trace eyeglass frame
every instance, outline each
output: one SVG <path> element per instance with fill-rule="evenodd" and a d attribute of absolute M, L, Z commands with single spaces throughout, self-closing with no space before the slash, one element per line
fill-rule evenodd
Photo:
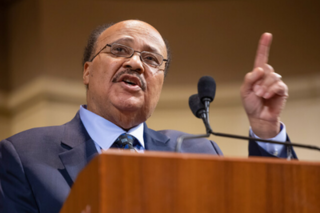
<path fill-rule="evenodd" d="M 97 56 L 108 46 L 111 48 L 113 44 L 116 44 L 124 46 L 134 51 L 132 53 L 130 57 L 119 56 L 116 55 L 110 51 L 113 55 L 117 56 L 117 57 L 130 58 L 134 55 L 135 52 L 140 53 L 140 57 L 139 55 L 141 61 L 146 64 L 153 67 L 158 68 L 164 63 L 162 62 L 168 62 L 168 59 L 166 59 L 160 54 L 147 51 L 137 51 L 130 47 L 122 44 L 117 43 L 113 43 L 111 44 L 107 44 L 96 54 L 95 54 L 89 62 L 92 62 L 95 58 Z M 145 62 L 144 61 L 141 57 L 141 53 L 144 53 L 142 52 L 150 53 L 158 55 L 162 57 L 162 61 L 160 65 L 152 65 Z"/>

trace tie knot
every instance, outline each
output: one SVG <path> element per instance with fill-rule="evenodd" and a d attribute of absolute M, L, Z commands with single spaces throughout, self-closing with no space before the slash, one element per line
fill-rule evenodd
<path fill-rule="evenodd" d="M 112 146 L 112 147 L 126 149 L 134 149 L 133 147 L 134 139 L 136 139 L 132 136 L 128 134 L 124 133 L 125 134 L 121 134 L 116 140 Z"/>

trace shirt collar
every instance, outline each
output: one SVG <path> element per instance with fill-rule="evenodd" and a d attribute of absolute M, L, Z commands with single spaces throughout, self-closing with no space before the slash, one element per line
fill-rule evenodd
<path fill-rule="evenodd" d="M 130 129 L 128 132 L 102 117 L 86 109 L 86 105 L 81 105 L 79 111 L 81 120 L 88 133 L 94 142 L 103 149 L 109 149 L 114 142 L 121 134 L 126 133 L 131 135 L 135 137 L 140 143 L 144 148 L 144 144 L 143 133 L 144 127 L 143 123 L 142 123 L 135 127 Z"/>

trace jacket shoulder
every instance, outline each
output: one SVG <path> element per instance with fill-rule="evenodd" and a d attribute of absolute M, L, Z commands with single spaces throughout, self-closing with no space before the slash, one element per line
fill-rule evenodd
<path fill-rule="evenodd" d="M 41 141 L 38 139 L 44 139 L 61 138 L 62 134 L 64 130 L 64 125 L 59 125 L 61 126 L 54 126 L 40 127 L 34 128 L 27 130 L 23 131 L 12 136 L 6 139 L 4 139 L 13 143 L 18 143 L 22 141 Z"/>
<path fill-rule="evenodd" d="M 183 152 L 202 153 L 212 154 L 223 155 L 223 154 L 218 145 L 213 141 L 209 140 L 205 138 L 197 138 L 195 139 L 187 139 L 183 141 L 182 150 Z M 181 131 L 173 130 L 159 130 L 161 131 L 157 131 L 157 132 L 165 135 L 170 138 L 170 142 L 172 143 L 176 143 L 177 139 L 182 136 L 184 135 L 188 135 L 192 136 L 192 134 L 186 133 Z"/>

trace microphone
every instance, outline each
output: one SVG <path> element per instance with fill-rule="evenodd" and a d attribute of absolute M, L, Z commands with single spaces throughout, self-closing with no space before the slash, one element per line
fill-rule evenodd
<path fill-rule="evenodd" d="M 199 97 L 198 94 L 195 94 L 189 97 L 189 106 L 193 114 L 198 118 L 203 118 L 201 117 L 205 116 L 206 111 L 205 107 L 202 102 L 201 102 Z"/>
<path fill-rule="evenodd" d="M 209 103 L 213 101 L 215 96 L 216 88 L 216 84 L 214 79 L 210 76 L 204 76 L 200 78 L 198 82 L 198 94 L 200 99 L 203 104 L 208 101 Z"/>
<path fill-rule="evenodd" d="M 198 94 L 195 94 L 189 97 L 189 106 L 194 115 L 198 118 L 202 118 L 203 122 L 204 122 L 205 126 L 210 128 L 210 126 L 208 126 L 206 121 L 207 119 L 207 114 L 206 109 L 202 102 L 201 102 L 199 97 Z M 181 152 L 181 147 L 184 140 L 189 139 L 202 138 L 209 137 L 211 129 L 209 129 L 206 134 L 194 135 L 183 135 L 178 138 L 177 141 L 175 149 L 176 152 Z"/>
<path fill-rule="evenodd" d="M 212 132 L 209 122 L 209 107 L 207 107 L 201 102 L 198 94 L 195 94 L 189 97 L 189 106 L 194 115 L 198 118 L 201 118 L 203 121 L 206 128 L 207 135 L 208 134 Z"/>
<path fill-rule="evenodd" d="M 204 76 L 199 79 L 198 84 L 198 94 L 195 94 L 189 97 L 189 106 L 194 115 L 198 118 L 202 119 L 206 128 L 206 134 L 194 135 L 184 135 L 180 136 L 177 140 L 177 143 L 175 149 L 176 152 L 181 152 L 181 148 L 183 141 L 187 139 L 191 139 L 209 137 L 211 132 L 212 132 L 209 122 L 209 108 L 210 102 L 212 102 L 215 96 L 216 84 L 213 78 L 209 76 Z"/>
<path fill-rule="evenodd" d="M 208 133 L 212 132 L 209 122 L 209 109 L 210 103 L 214 100 L 216 89 L 216 84 L 214 79 L 210 76 L 204 76 L 199 79 L 197 87 L 198 87 L 198 95 L 200 100 L 203 104 L 205 108 L 205 117 L 201 117 L 204 123 L 206 128 L 206 132 Z"/>
<path fill-rule="evenodd" d="M 204 76 L 199 79 L 198 85 L 198 94 L 192 95 L 189 99 L 189 106 L 194 115 L 198 118 L 202 119 L 206 128 L 207 134 L 197 135 L 182 135 L 177 139 L 176 152 L 181 152 L 181 148 L 183 140 L 187 139 L 207 137 L 211 134 L 216 136 L 232 138 L 237 139 L 248 140 L 261 141 L 259 142 L 278 144 L 284 145 L 287 147 L 288 159 L 291 159 L 292 155 L 291 151 L 291 147 L 295 146 L 296 147 L 311 149 L 320 151 L 320 148 L 316 146 L 300 144 L 298 143 L 291 143 L 288 141 L 284 142 L 272 140 L 254 138 L 230 134 L 213 132 L 209 123 L 209 107 L 210 103 L 214 100 L 216 88 L 216 84 L 213 78 L 209 76 Z"/>

